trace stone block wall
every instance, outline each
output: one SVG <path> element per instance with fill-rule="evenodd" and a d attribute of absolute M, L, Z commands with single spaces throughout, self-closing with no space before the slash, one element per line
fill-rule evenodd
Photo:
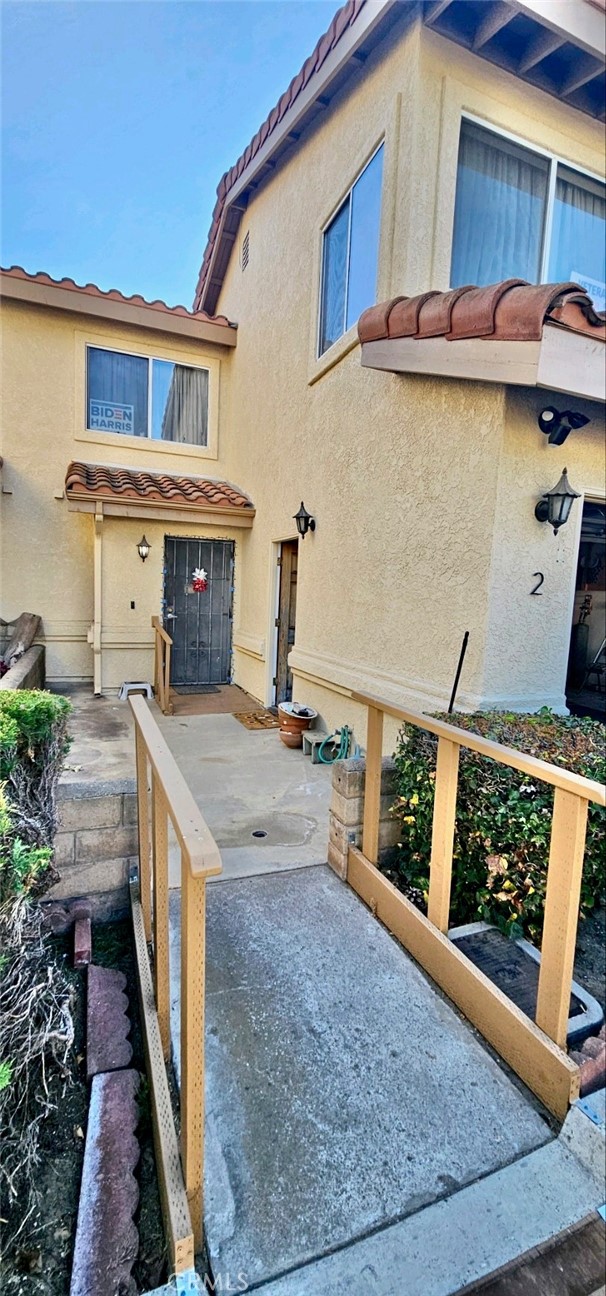
<path fill-rule="evenodd" d="M 128 910 L 128 871 L 138 854 L 136 780 L 124 780 L 116 783 L 59 785 L 59 830 L 55 839 L 55 865 L 61 876 L 59 882 L 47 893 L 46 900 L 50 902 L 64 902 L 85 896 L 90 901 L 94 920 L 117 917 Z"/>
<path fill-rule="evenodd" d="M 361 847 L 366 765 L 365 759 L 357 757 L 336 762 L 333 768 L 332 793 L 329 821 L 328 863 L 343 880 L 347 875 L 347 861 L 349 845 Z M 381 863 L 390 863 L 397 847 L 399 827 L 397 822 L 389 812 L 396 793 L 395 766 L 392 757 L 385 757 L 382 762 L 380 827 L 379 832 L 379 854 Z"/>

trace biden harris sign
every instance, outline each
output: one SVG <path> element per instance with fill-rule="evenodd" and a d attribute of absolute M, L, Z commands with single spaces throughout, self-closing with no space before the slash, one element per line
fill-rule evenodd
<path fill-rule="evenodd" d="M 93 429 L 130 434 L 134 433 L 134 408 L 133 404 L 115 403 L 91 399 L 89 401 L 89 418 L 88 425 L 89 429 Z"/>

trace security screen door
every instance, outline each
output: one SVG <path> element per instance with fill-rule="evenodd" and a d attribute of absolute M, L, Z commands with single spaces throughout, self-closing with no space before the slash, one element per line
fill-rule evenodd
<path fill-rule="evenodd" d="M 234 542 L 165 537 L 164 624 L 173 641 L 171 660 L 171 683 L 176 686 L 198 686 L 229 683 L 231 674 L 232 622 Z M 206 571 L 207 589 L 202 592 L 194 592 L 193 575 L 195 568 Z"/>

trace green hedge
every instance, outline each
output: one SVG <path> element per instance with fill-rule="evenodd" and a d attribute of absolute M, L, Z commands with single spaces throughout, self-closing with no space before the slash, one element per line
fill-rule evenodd
<path fill-rule="evenodd" d="M 537 943 L 541 938 L 554 788 L 461 747 L 450 925 L 483 919 L 514 935 L 526 934 Z M 397 798 L 393 808 L 401 829 L 397 861 L 387 872 L 394 882 L 422 908 L 427 905 L 437 739 L 425 731 L 406 725 L 400 734 L 396 754 Z M 437 717 L 450 723 L 601 782 L 606 779 L 605 731 L 603 725 L 590 719 L 557 716 L 545 708 L 536 715 L 492 712 Z M 596 904 L 604 903 L 606 887 L 606 810 L 596 805 L 590 805 L 580 912 L 585 916 Z"/>

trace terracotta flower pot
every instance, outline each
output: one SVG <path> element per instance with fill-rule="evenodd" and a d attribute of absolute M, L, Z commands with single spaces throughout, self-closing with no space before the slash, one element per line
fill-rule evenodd
<path fill-rule="evenodd" d="M 295 703 L 283 703 L 278 705 L 279 729 L 279 736 L 284 745 L 293 748 L 302 746 L 302 735 L 311 725 L 318 714 L 311 708 Z"/>

